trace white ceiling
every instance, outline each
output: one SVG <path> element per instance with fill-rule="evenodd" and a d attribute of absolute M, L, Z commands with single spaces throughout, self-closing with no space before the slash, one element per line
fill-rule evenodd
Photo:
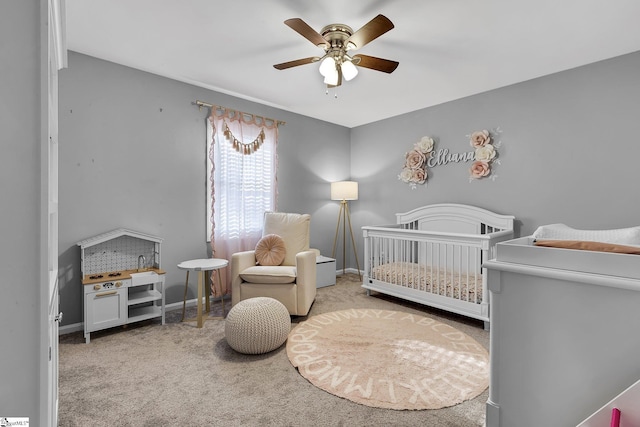
<path fill-rule="evenodd" d="M 578 66 L 640 50 L 640 0 L 377 0 L 355 1 L 245 0 L 227 1 L 201 0 L 66 0 L 68 49 L 74 51 L 235 96 L 348 127 L 353 127 Z M 321 55 L 323 51 L 282 23 L 289 18 L 301 18 L 317 31 L 330 23 L 343 23 L 356 30 L 380 13 L 388 17 L 396 27 L 356 52 L 398 61 L 400 65 L 392 75 L 362 68 L 357 77 L 341 86 L 327 95 L 316 63 L 278 71 L 272 64 Z M 215 103 L 216 99 L 203 99 Z"/>

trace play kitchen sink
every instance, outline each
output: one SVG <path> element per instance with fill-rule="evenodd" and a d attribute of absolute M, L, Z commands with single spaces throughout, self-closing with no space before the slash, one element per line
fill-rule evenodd
<path fill-rule="evenodd" d="M 155 283 L 159 275 L 157 271 L 153 271 L 149 270 L 149 271 L 130 273 L 131 279 L 131 285 L 136 286 L 143 285 L 149 283 Z"/>
<path fill-rule="evenodd" d="M 165 273 L 160 267 L 160 248 L 162 239 L 146 234 L 125 229 L 118 229 L 77 242 L 81 249 L 81 267 L 83 275 L 82 283 L 84 298 L 84 329 L 85 341 L 89 344 L 91 332 L 144 320 L 160 317 L 163 325 L 165 321 L 165 294 L 164 289 Z"/>

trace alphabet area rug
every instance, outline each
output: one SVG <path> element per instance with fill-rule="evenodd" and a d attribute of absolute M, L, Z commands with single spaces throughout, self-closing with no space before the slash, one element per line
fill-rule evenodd
<path fill-rule="evenodd" d="M 412 410 L 435 409 L 451 406 L 476 397 L 488 387 L 489 375 L 489 359 L 487 350 L 471 337 L 448 325 L 426 317 L 395 311 L 367 309 L 350 309 L 314 316 L 299 324 L 290 332 L 286 346 L 288 358 L 299 373 L 314 385 L 332 394 L 367 406 L 399 410 Z"/>

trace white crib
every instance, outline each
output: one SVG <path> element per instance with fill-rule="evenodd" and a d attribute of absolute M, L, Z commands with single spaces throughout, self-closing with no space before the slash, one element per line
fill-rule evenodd
<path fill-rule="evenodd" d="M 418 208 L 409 212 L 396 214 L 396 224 L 384 226 L 362 226 L 364 238 L 364 267 L 363 286 L 369 295 L 372 290 L 484 321 L 487 329 L 489 320 L 489 296 L 486 276 L 483 272 L 482 263 L 494 257 L 496 243 L 513 238 L 514 216 L 502 215 L 477 207 L 459 204 L 435 204 Z"/>

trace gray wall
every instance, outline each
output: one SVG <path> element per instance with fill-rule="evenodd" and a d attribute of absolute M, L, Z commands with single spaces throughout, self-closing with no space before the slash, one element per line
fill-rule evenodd
<path fill-rule="evenodd" d="M 190 104 L 198 99 L 287 121 L 280 131 L 278 210 L 312 213 L 312 245 L 330 255 L 339 205 L 329 200 L 329 182 L 351 178 L 360 182 L 360 198 L 350 204 L 362 268 L 361 226 L 394 222 L 394 214 L 427 204 L 445 202 L 466 203 L 517 216 L 517 235 L 529 235 L 539 225 L 560 222 L 579 228 L 611 228 L 638 225 L 637 213 L 640 202 L 634 195 L 634 168 L 640 155 L 640 145 L 631 142 L 640 130 L 637 118 L 640 81 L 635 75 L 640 67 L 640 52 L 458 100 L 352 129 L 348 129 L 71 52 L 68 69 L 60 74 L 60 267 L 65 270 L 61 282 L 61 308 L 65 313 L 64 325 L 82 322 L 82 310 L 78 240 L 115 228 L 128 227 L 163 237 L 163 266 L 168 270 L 168 303 L 181 301 L 184 276 L 174 266 L 182 260 L 206 256 L 204 205 L 204 121 L 208 113 Z M 502 128 L 496 179 L 468 182 L 468 163 L 449 164 L 431 169 L 428 184 L 413 190 L 397 179 L 405 154 L 417 139 L 428 134 L 436 139 L 436 148 L 448 148 L 453 152 L 470 151 L 467 135 L 476 130 Z M 347 267 L 356 267 L 351 250 L 347 247 Z"/>
<path fill-rule="evenodd" d="M 195 99 L 286 121 L 279 134 L 278 207 L 280 211 L 312 213 L 311 244 L 326 253 L 330 252 L 334 236 L 325 232 L 334 228 L 339 206 L 329 200 L 329 182 L 349 178 L 349 129 L 211 91 L 80 54 L 70 51 L 68 68 L 60 72 L 59 222 L 60 280 L 61 311 L 65 312 L 62 327 L 83 322 L 79 241 L 97 234 L 122 227 L 162 237 L 162 266 L 167 272 L 167 304 L 182 301 L 184 285 L 184 272 L 177 269 L 177 264 L 184 260 L 207 257 L 210 253 L 206 237 L 205 197 L 206 175 L 205 121 L 209 111 L 192 105 Z M 192 280 L 189 298 L 195 298 L 197 284 Z"/>
<path fill-rule="evenodd" d="M 353 129 L 351 133 L 351 176 L 360 182 L 360 199 L 352 204 L 354 226 L 394 223 L 396 214 L 426 204 L 447 202 L 472 204 L 505 214 L 516 215 L 519 235 L 529 235 L 540 225 L 560 222 L 576 228 L 613 228 L 639 225 L 640 200 L 637 196 L 637 174 L 640 145 L 636 141 L 640 132 L 639 108 L 640 90 L 640 53 L 634 53 L 466 98 Z M 474 131 L 501 127 L 502 147 L 499 151 L 500 165 L 495 169 L 496 179 L 468 182 L 469 162 L 433 167 L 427 185 L 413 190 L 397 179 L 404 160 L 404 154 L 421 136 L 428 135 L 436 138 L 436 147 L 449 147 L 453 153 L 470 150 L 467 135 Z M 362 238 L 358 242 L 362 253 Z"/>
<path fill-rule="evenodd" d="M 40 275 L 40 120 L 40 93 L 40 1 L 0 1 L 0 148 L 0 235 L 2 239 L 0 246 L 1 283 L 0 288 L 0 341 L 2 348 L 2 361 L 0 365 L 0 416 L 12 416 L 29 417 L 32 425 L 38 425 L 40 362 L 45 350 L 40 348 L 41 288 Z"/>

